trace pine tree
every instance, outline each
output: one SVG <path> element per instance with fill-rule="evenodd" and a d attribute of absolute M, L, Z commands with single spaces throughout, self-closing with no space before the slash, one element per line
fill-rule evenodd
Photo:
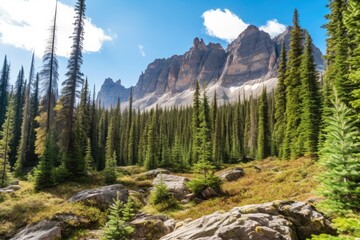
<path fill-rule="evenodd" d="M 85 166 L 87 173 L 88 173 L 93 171 L 94 169 L 94 160 L 92 156 L 91 145 L 91 143 L 90 138 L 87 138 L 87 143 L 85 153 L 85 157 L 84 159 L 86 167 Z"/>
<path fill-rule="evenodd" d="M 9 166 L 8 157 L 10 149 L 10 144 L 12 137 L 13 139 L 14 117 L 14 113 L 15 105 L 14 100 L 10 93 L 10 100 L 8 108 L 7 106 L 7 111 L 5 116 L 5 120 L 3 124 L 2 129 L 0 132 L 0 164 L 1 170 L 0 174 L 1 182 L 1 187 L 5 187 L 10 177 L 9 174 L 10 171 Z"/>
<path fill-rule="evenodd" d="M 34 80 L 35 74 L 34 57 L 33 53 L 30 69 L 28 83 L 26 87 L 24 99 L 24 103 L 22 115 L 21 136 L 20 142 L 17 155 L 17 160 L 15 166 L 15 172 L 16 176 L 20 176 L 24 174 L 25 167 L 33 167 L 34 165 L 29 162 L 28 153 L 29 146 L 30 126 L 33 120 L 31 112 L 31 90 L 32 84 Z"/>
<path fill-rule="evenodd" d="M 109 219 L 106 224 L 104 231 L 103 238 L 107 240 L 125 240 L 129 239 L 129 235 L 135 230 L 127 223 L 135 216 L 134 205 L 130 197 L 126 204 L 122 203 L 119 198 L 119 194 L 117 194 L 117 198 L 113 200 L 113 204 L 111 204 L 109 208 L 110 210 L 108 218 Z"/>
<path fill-rule="evenodd" d="M 321 119 L 321 103 L 319 90 L 317 81 L 318 79 L 318 75 L 315 68 L 316 67 L 312 53 L 312 40 L 309 34 L 307 34 L 305 44 L 304 53 L 302 57 L 301 70 L 301 79 L 302 79 L 300 95 L 302 103 L 302 109 L 301 120 L 299 128 L 299 136 L 298 140 L 299 152 L 302 154 L 306 154 L 315 155 L 317 152 L 318 139 L 319 135 L 319 131 Z"/>
<path fill-rule="evenodd" d="M 35 165 L 38 163 L 38 156 L 36 153 L 36 130 L 39 126 L 39 125 L 36 119 L 39 113 L 39 85 L 40 77 L 38 72 L 36 76 L 33 86 L 33 92 L 31 95 L 31 103 L 30 118 L 31 122 L 30 122 L 28 150 L 28 156 L 30 160 L 31 163 Z"/>
<path fill-rule="evenodd" d="M 202 102 L 200 110 L 200 117 L 199 115 L 200 124 L 199 128 L 200 128 L 198 139 L 200 140 L 199 161 L 206 162 L 210 162 L 212 161 L 211 156 L 212 155 L 211 128 L 210 109 L 208 101 L 206 94 L 206 91 L 204 90 Z"/>
<path fill-rule="evenodd" d="M 197 80 L 196 84 L 193 102 L 193 106 L 192 121 L 191 125 L 192 133 L 192 150 L 191 148 L 192 153 L 190 165 L 192 163 L 196 163 L 199 159 L 199 151 L 200 141 L 199 137 L 200 121 L 200 103 L 201 105 L 200 98 L 200 89 L 198 81 Z"/>
<path fill-rule="evenodd" d="M 85 8 L 86 10 L 85 0 L 78 0 L 75 6 L 75 15 L 74 30 L 72 38 L 73 43 L 70 56 L 68 62 L 68 71 L 66 74 L 67 79 L 63 82 L 62 95 L 60 99 L 63 106 L 61 114 L 63 124 L 61 137 L 62 141 L 61 148 L 65 154 L 67 159 L 66 167 L 73 177 L 77 174 L 72 171 L 72 167 L 75 163 L 76 159 L 73 155 L 75 151 L 74 146 L 75 141 L 74 137 L 75 123 L 75 108 L 76 100 L 79 94 L 77 88 L 83 85 L 83 74 L 80 69 L 83 62 L 82 53 L 83 46 L 84 32 Z"/>
<path fill-rule="evenodd" d="M 359 33 L 360 25 L 360 5 L 359 1 L 349 0 L 347 3 L 347 8 L 344 14 L 344 23 L 348 33 L 349 45 L 350 49 L 348 58 L 349 72 L 349 79 L 352 83 L 354 87 L 352 91 L 352 97 L 351 106 L 356 109 L 357 113 L 360 114 L 360 44 L 359 46 L 360 38 L 360 31 Z"/>
<path fill-rule="evenodd" d="M 295 8 L 293 19 L 293 28 L 291 31 L 290 44 L 290 48 L 288 58 L 288 69 L 287 76 L 285 80 L 286 90 L 286 128 L 284 141 L 283 148 L 283 159 L 296 158 L 299 154 L 296 145 L 298 137 L 298 127 L 300 122 L 301 108 L 301 104 L 299 94 L 300 94 L 301 78 L 300 68 L 301 62 L 301 58 L 303 49 L 302 42 L 303 37 L 302 35 L 302 31 L 299 25 L 299 19 L 298 12 Z"/>
<path fill-rule="evenodd" d="M 0 80 L 0 126 L 2 126 L 5 120 L 5 115 L 7 111 L 8 101 L 8 96 L 9 80 L 10 70 L 10 66 L 7 62 L 7 56 L 5 55 L 3 66 L 1 71 Z"/>
<path fill-rule="evenodd" d="M 270 154 L 270 140 L 271 138 L 269 130 L 268 115 L 268 109 L 267 98 L 266 89 L 264 86 L 260 99 L 258 109 L 258 126 L 257 147 L 257 159 L 261 160 L 269 156 Z"/>
<path fill-rule="evenodd" d="M 360 134 L 355 125 L 359 123 L 355 120 L 353 112 L 345 105 L 341 102 L 335 94 L 335 101 L 333 102 L 332 115 L 326 118 L 327 125 L 324 145 L 320 151 L 320 161 L 327 169 L 320 177 L 322 184 L 320 191 L 327 198 L 327 202 L 332 209 L 345 210 L 349 209 L 359 211 L 360 209 L 360 156 Z"/>
<path fill-rule="evenodd" d="M 156 130 L 157 120 L 156 113 L 152 108 L 151 113 L 151 121 L 150 119 L 147 135 L 147 141 L 146 156 L 145 160 L 144 165 L 147 170 L 155 169 L 157 166 L 157 162 L 156 145 L 157 137 Z"/>
<path fill-rule="evenodd" d="M 108 156 L 106 156 L 104 173 L 105 177 L 105 183 L 108 184 L 112 184 L 116 182 L 117 175 L 116 172 L 116 162 L 117 156 L 116 158 L 116 153 L 114 150 L 113 153 L 110 157 Z"/>
<path fill-rule="evenodd" d="M 45 143 L 45 149 L 43 155 L 41 155 L 39 163 L 34 173 L 34 186 L 36 190 L 40 190 L 46 188 L 52 187 L 53 186 L 55 182 L 54 173 L 54 163 L 56 159 L 56 155 L 55 148 L 52 135 L 48 135 L 48 136 Z"/>
<path fill-rule="evenodd" d="M 279 71 L 277 86 L 275 93 L 275 122 L 273 136 L 273 141 L 276 148 L 275 153 L 281 158 L 283 158 L 283 152 L 282 154 L 283 146 L 283 142 L 285 133 L 286 125 L 286 120 L 285 116 L 286 108 L 286 87 L 285 83 L 287 67 L 286 64 L 287 60 L 286 59 L 286 53 L 285 44 L 283 40 L 282 44 L 280 56 L 280 63 L 278 73 Z"/>
<path fill-rule="evenodd" d="M 16 160 L 16 156 L 18 147 L 20 140 L 21 135 L 22 113 L 23 106 L 24 102 L 23 90 L 24 86 L 24 70 L 22 66 L 19 72 L 16 83 L 15 84 L 15 95 L 14 93 L 15 108 L 14 123 L 13 136 L 12 140 L 10 144 L 9 161 L 11 166 L 14 166 L 14 164 Z"/>
<path fill-rule="evenodd" d="M 45 148 L 44 144 L 49 133 L 50 134 L 54 127 L 52 127 L 54 122 L 54 109 L 58 95 L 58 88 L 57 84 L 59 75 L 58 72 L 58 62 L 56 56 L 56 46 L 57 12 L 57 2 L 56 2 L 54 18 L 53 23 L 50 29 L 50 37 L 46 48 L 43 57 L 43 66 L 40 74 L 41 96 L 39 112 L 36 118 L 36 123 L 34 123 L 34 126 L 36 134 L 35 147 L 36 147 L 35 151 L 40 157 L 44 152 Z M 35 102 L 33 106 L 37 105 Z"/>

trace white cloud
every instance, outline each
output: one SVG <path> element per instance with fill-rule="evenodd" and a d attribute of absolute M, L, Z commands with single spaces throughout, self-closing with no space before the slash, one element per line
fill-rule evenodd
<path fill-rule="evenodd" d="M 34 51 L 38 57 L 42 56 L 50 36 L 49 29 L 52 23 L 55 7 L 55 1 L 43 0 L 0 0 L 0 43 L 7 44 L 30 51 Z M 74 18 L 75 13 L 73 7 L 62 3 L 58 1 L 57 32 L 57 50 L 56 52 L 58 56 L 68 57 L 71 50 L 72 41 L 69 37 L 72 35 Z M 102 29 L 97 27 L 91 22 L 91 18 L 87 18 L 85 21 L 84 52 L 98 52 L 105 41 L 111 41 L 112 37 L 106 34 Z"/>
<path fill-rule="evenodd" d="M 202 16 L 204 20 L 204 25 L 206 29 L 207 34 L 211 36 L 219 38 L 228 42 L 230 42 L 237 38 L 240 33 L 246 29 L 249 24 L 246 23 L 236 15 L 229 10 L 225 8 L 223 12 L 221 9 L 212 10 L 212 9 L 204 12 Z"/>
<path fill-rule="evenodd" d="M 203 22 L 206 32 L 209 36 L 215 37 L 226 41 L 231 42 L 239 36 L 250 24 L 244 22 L 241 18 L 227 9 L 222 10 L 220 9 L 212 9 L 206 11 L 202 14 Z M 270 37 L 274 37 L 281 33 L 285 31 L 286 26 L 280 23 L 276 19 L 272 19 L 267 21 L 266 25 L 258 27 L 262 31 L 269 33 Z"/>
<path fill-rule="evenodd" d="M 144 50 L 144 46 L 140 44 L 138 44 L 138 48 L 140 53 L 143 58 L 144 56 L 145 58 L 146 54 Z"/>
<path fill-rule="evenodd" d="M 286 26 L 280 23 L 279 23 L 277 19 L 272 19 L 267 21 L 266 25 L 259 27 L 260 30 L 264 30 L 263 31 L 268 33 L 272 38 L 280 34 L 286 30 Z"/>

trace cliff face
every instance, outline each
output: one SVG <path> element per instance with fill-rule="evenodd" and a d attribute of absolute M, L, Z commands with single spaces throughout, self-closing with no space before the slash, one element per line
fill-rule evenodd
<path fill-rule="evenodd" d="M 152 107 L 157 103 L 161 106 L 182 105 L 190 104 L 192 100 L 192 91 L 194 90 L 195 82 L 199 80 L 200 86 L 207 85 L 209 94 L 216 90 L 218 94 L 220 102 L 227 100 L 237 99 L 239 94 L 255 90 L 254 84 L 269 82 L 267 84 L 270 89 L 276 86 L 276 81 L 279 51 L 282 41 L 284 41 L 288 50 L 289 44 L 291 27 L 288 27 L 285 32 L 272 39 L 268 34 L 260 30 L 255 26 L 250 25 L 247 29 L 240 34 L 239 37 L 229 44 L 225 51 L 220 44 L 210 43 L 206 45 L 202 39 L 194 38 L 193 45 L 184 55 L 175 55 L 167 59 L 157 59 L 148 65 L 147 69 L 141 75 L 134 89 L 134 107 L 138 107 L 142 109 Z M 99 92 L 98 99 L 108 107 L 116 104 L 119 92 L 122 101 L 126 101 L 129 94 L 129 90 L 118 84 L 106 80 L 104 84 L 109 85 Z M 313 46 L 313 53 L 318 69 L 323 70 L 324 64 L 320 50 L 315 46 Z"/>
<path fill-rule="evenodd" d="M 106 78 L 97 96 L 97 101 L 100 106 L 104 106 L 108 108 L 113 107 L 111 106 L 115 107 L 119 99 L 120 99 L 121 102 L 125 102 L 128 101 L 129 96 L 130 92 L 130 88 L 125 88 L 125 87 L 121 85 L 121 79 L 115 82 L 110 78 Z"/>

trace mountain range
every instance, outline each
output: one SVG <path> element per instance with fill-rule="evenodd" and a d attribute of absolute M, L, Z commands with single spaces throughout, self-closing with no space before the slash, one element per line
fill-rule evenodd
<path fill-rule="evenodd" d="M 133 90 L 133 107 L 141 109 L 148 109 L 156 106 L 167 107 L 192 104 L 196 80 L 205 88 L 210 99 L 216 90 L 219 103 L 236 100 L 240 97 L 246 97 L 259 94 L 265 85 L 268 91 L 275 88 L 277 80 L 277 72 L 281 44 L 284 40 L 287 50 L 289 47 L 291 27 L 287 28 L 283 33 L 273 38 L 267 33 L 250 24 L 225 50 L 219 43 L 205 43 L 203 39 L 195 38 L 192 46 L 184 55 L 175 55 L 166 59 L 157 59 L 148 65 L 145 71 L 141 74 L 137 83 Z M 98 94 L 97 100 L 100 104 L 108 108 L 116 105 L 119 98 L 123 103 L 129 100 L 130 88 L 123 87 L 120 80 L 116 82 L 107 77 Z M 321 51 L 313 44 L 313 55 L 318 70 L 324 70 L 324 62 Z"/>

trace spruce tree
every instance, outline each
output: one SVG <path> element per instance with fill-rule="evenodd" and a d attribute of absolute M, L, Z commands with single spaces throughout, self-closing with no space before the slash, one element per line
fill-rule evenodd
<path fill-rule="evenodd" d="M 49 188 L 53 186 L 55 182 L 54 173 L 54 163 L 56 159 L 55 144 L 53 141 L 53 137 L 50 134 L 46 140 L 44 153 L 41 155 L 39 163 L 34 173 L 34 186 L 36 190 L 40 190 L 45 188 Z"/>
<path fill-rule="evenodd" d="M 145 160 L 144 165 L 147 170 L 155 169 L 156 168 L 158 163 L 157 162 L 156 146 L 157 138 L 156 130 L 157 120 L 156 113 L 152 108 L 151 113 L 151 120 L 149 121 L 149 125 L 147 135 L 147 141 L 146 156 Z"/>
<path fill-rule="evenodd" d="M 192 163 L 196 163 L 199 159 L 199 151 L 200 141 L 199 137 L 200 125 L 200 103 L 201 105 L 200 98 L 200 89 L 198 81 L 196 83 L 194 97 L 193 102 L 193 106 L 192 111 L 193 109 L 192 118 L 191 128 L 192 130 L 192 149 L 191 147 L 192 154 L 190 164 Z"/>
<path fill-rule="evenodd" d="M 199 118 L 200 122 L 200 127 L 199 125 L 200 131 L 197 133 L 199 134 L 198 138 L 200 142 L 199 157 L 199 161 L 206 162 L 211 162 L 212 160 L 211 156 L 212 154 L 211 127 L 210 110 L 210 109 L 207 96 L 206 97 L 206 92 L 204 89 L 203 96 L 200 110 L 200 114 Z"/>
<path fill-rule="evenodd" d="M 10 93 L 10 100 L 8 108 L 7 106 L 7 111 L 5 115 L 5 120 L 3 124 L 2 129 L 0 132 L 0 166 L 1 170 L 0 172 L 1 188 L 5 187 L 10 177 L 9 172 L 10 174 L 10 166 L 8 161 L 10 148 L 10 144 L 11 140 L 13 137 L 14 119 L 15 105 L 14 100 Z"/>
<path fill-rule="evenodd" d="M 332 115 L 326 118 L 327 125 L 324 145 L 320 150 L 320 163 L 324 165 L 327 169 L 320 176 L 320 180 L 322 184 L 320 191 L 327 199 L 326 201 L 332 209 L 343 210 L 351 210 L 360 211 L 360 156 L 360 135 L 356 126 L 358 123 L 351 110 L 335 96 L 335 101 L 333 102 Z"/>
<path fill-rule="evenodd" d="M 56 56 L 56 41 L 57 19 L 57 1 L 56 3 L 54 17 L 52 25 L 50 29 L 50 36 L 43 57 L 43 64 L 42 69 L 40 72 L 40 80 L 39 80 L 41 87 L 40 86 L 41 97 L 39 111 L 38 115 L 36 118 L 37 123 L 34 123 L 34 127 L 36 132 L 35 151 L 37 155 L 41 156 L 44 152 L 45 148 L 44 144 L 46 141 L 48 134 L 50 134 L 54 127 L 52 127 L 54 122 L 54 109 L 58 95 L 58 84 L 57 84 L 59 75 L 58 72 L 58 62 Z"/>
<path fill-rule="evenodd" d="M 106 184 L 111 184 L 115 183 L 117 178 L 116 169 L 116 159 L 117 159 L 115 150 L 111 156 L 109 157 L 108 155 L 106 156 L 104 173 L 105 181 Z"/>
<path fill-rule="evenodd" d="M 21 133 L 22 116 L 22 112 L 24 101 L 23 91 L 24 85 L 24 70 L 22 66 L 19 72 L 15 86 L 14 100 L 15 108 L 14 123 L 13 136 L 12 140 L 10 144 L 9 161 L 11 166 L 14 166 L 14 164 L 16 160 L 17 149 L 20 141 Z"/>
<path fill-rule="evenodd" d="M 315 155 L 317 152 L 318 141 L 320 124 L 321 120 L 321 103 L 319 89 L 317 81 L 318 79 L 318 75 L 315 68 L 316 67 L 312 53 L 312 40 L 309 34 L 307 34 L 305 44 L 304 53 L 302 57 L 301 70 L 301 88 L 300 95 L 302 103 L 301 108 L 302 106 L 301 120 L 299 128 L 299 135 L 298 142 L 299 152 L 302 154 L 306 154 Z"/>
<path fill-rule="evenodd" d="M 126 204 L 122 203 L 119 198 L 119 194 L 117 194 L 117 198 L 113 200 L 113 204 L 110 205 L 109 210 L 108 220 L 104 229 L 103 238 L 106 240 L 125 240 L 129 239 L 129 236 L 134 230 L 128 223 L 135 215 L 134 205 L 130 197 Z"/>
<path fill-rule="evenodd" d="M 61 137 L 62 141 L 61 148 L 66 156 L 66 161 L 65 165 L 68 171 L 71 173 L 72 177 L 76 177 L 76 173 L 72 171 L 72 167 L 75 163 L 76 159 L 74 146 L 75 146 L 75 108 L 76 100 L 79 94 L 78 87 L 83 85 L 83 74 L 81 71 L 81 66 L 83 62 L 82 52 L 83 46 L 84 34 L 85 8 L 86 10 L 85 0 L 78 0 L 75 6 L 75 14 L 74 30 L 72 38 L 73 42 L 71 49 L 71 53 L 68 61 L 66 79 L 63 83 L 62 94 L 60 100 L 62 103 L 63 107 L 61 111 L 62 123 L 63 124 Z"/>
<path fill-rule="evenodd" d="M 348 33 L 349 45 L 350 50 L 348 58 L 349 72 L 349 79 L 353 84 L 354 88 L 352 92 L 351 106 L 356 109 L 357 113 L 360 114 L 360 43 L 359 45 L 360 39 L 360 31 L 359 33 L 360 25 L 360 5 L 359 1 L 349 0 L 347 3 L 347 8 L 344 14 L 344 23 Z"/>
<path fill-rule="evenodd" d="M 7 61 L 7 56 L 5 55 L 3 66 L 1 70 L 0 81 L 0 126 L 2 126 L 5 120 L 5 116 L 7 111 L 8 101 L 8 96 L 9 80 L 10 70 L 10 66 Z"/>
<path fill-rule="evenodd" d="M 288 58 L 288 69 L 287 76 L 285 80 L 286 90 L 286 127 L 284 140 L 283 147 L 283 159 L 296 158 L 301 154 L 297 150 L 296 144 L 298 140 L 298 129 L 300 121 L 301 109 L 300 94 L 301 78 L 301 74 L 300 70 L 302 51 L 303 51 L 302 40 L 303 40 L 302 31 L 299 24 L 299 19 L 298 12 L 295 8 L 293 19 L 293 28 L 291 31 L 290 44 L 290 48 Z"/>
<path fill-rule="evenodd" d="M 94 169 L 94 160 L 92 156 L 91 145 L 91 143 L 90 138 L 87 138 L 87 143 L 85 153 L 85 157 L 84 159 L 86 167 L 85 166 L 87 173 L 88 173 L 92 172 Z"/>
<path fill-rule="evenodd" d="M 258 109 L 258 126 L 257 147 L 257 159 L 261 160 L 269 156 L 270 154 L 270 140 L 271 138 L 269 130 L 268 115 L 268 109 L 267 98 L 266 89 L 264 86 L 260 99 Z"/>
<path fill-rule="evenodd" d="M 275 122 L 273 136 L 273 141 L 276 148 L 275 153 L 281 158 L 283 158 L 283 152 L 282 154 L 283 146 L 283 142 L 285 133 L 286 125 L 286 119 L 285 115 L 286 109 L 286 87 L 285 83 L 287 67 L 286 61 L 287 63 L 285 44 L 283 40 L 280 55 L 280 61 L 279 68 L 278 72 L 279 72 L 277 85 L 275 93 Z"/>

